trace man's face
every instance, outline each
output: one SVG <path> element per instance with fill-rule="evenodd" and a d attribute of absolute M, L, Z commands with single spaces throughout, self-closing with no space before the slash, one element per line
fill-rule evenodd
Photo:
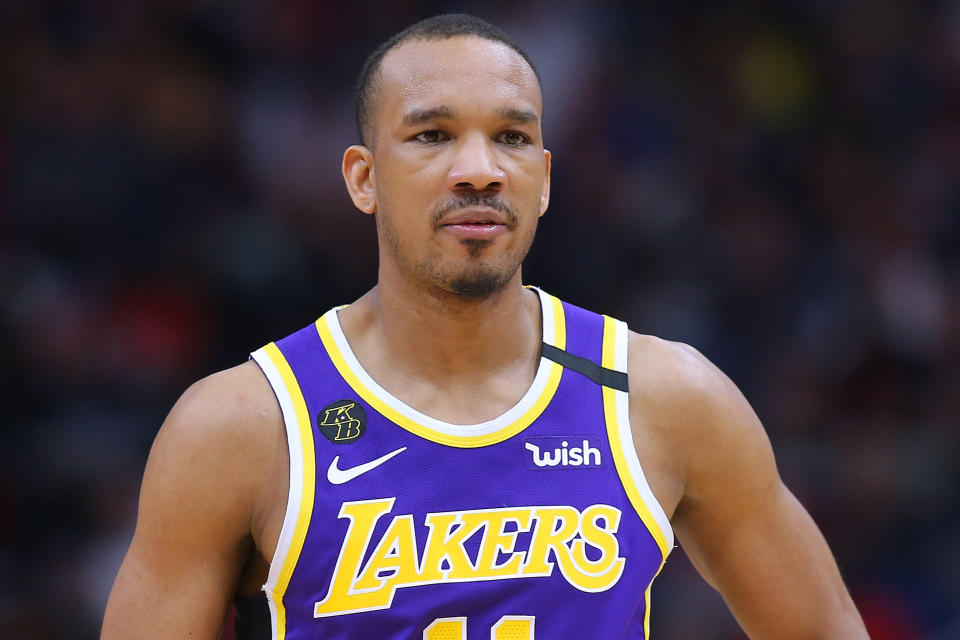
<path fill-rule="evenodd" d="M 374 189 L 382 267 L 395 269 L 402 277 L 467 298 L 483 298 L 498 290 L 514 276 L 531 245 L 539 216 L 545 212 L 549 197 L 550 154 L 544 150 L 540 125 L 542 98 L 536 77 L 524 59 L 506 45 L 474 37 L 456 37 L 444 40 L 407 42 L 387 54 L 382 63 L 373 114 L 374 129 L 372 182 Z"/>

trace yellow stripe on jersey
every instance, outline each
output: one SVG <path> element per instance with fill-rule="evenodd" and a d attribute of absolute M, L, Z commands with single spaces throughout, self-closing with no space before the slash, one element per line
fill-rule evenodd
<path fill-rule="evenodd" d="M 665 561 L 670 549 L 666 537 L 643 498 L 628 465 L 621 434 L 620 413 L 627 418 L 629 409 L 629 398 L 627 393 L 606 386 L 602 388 L 604 409 L 608 438 L 618 474 L 631 503 L 641 519 L 654 538 Z M 604 324 L 602 354 L 602 367 L 616 370 L 616 329 L 617 321 L 604 315 Z"/>
<path fill-rule="evenodd" d="M 302 454 L 302 482 L 301 497 L 294 532 L 276 583 L 268 595 L 273 599 L 276 611 L 276 625 L 274 631 L 274 640 L 283 640 L 285 636 L 285 610 L 283 604 L 283 597 L 301 553 L 308 528 L 311 520 L 314 501 L 315 479 L 315 464 L 314 445 L 310 419 L 301 389 L 287 361 L 275 343 L 270 343 L 263 348 L 280 375 L 294 407 Z"/>
<path fill-rule="evenodd" d="M 645 604 L 644 625 L 644 638 L 646 639 L 650 638 L 650 622 L 651 600 L 651 589 L 653 583 L 664 567 L 666 558 L 664 558 L 661 562 L 660 566 L 644 593 Z"/>
<path fill-rule="evenodd" d="M 339 373 L 361 398 L 385 417 L 410 432 L 431 441 L 458 448 L 475 448 L 499 443 L 519 433 L 535 421 L 543 412 L 556 393 L 562 374 L 562 366 L 553 362 L 549 363 L 549 374 L 543 389 L 529 408 L 514 421 L 491 433 L 472 436 L 460 436 L 439 431 L 425 425 L 390 405 L 364 384 L 358 375 L 351 369 L 332 334 L 328 316 L 337 312 L 332 310 L 316 321 L 316 327 L 325 348 Z M 566 334 L 564 312 L 560 300 L 545 293 L 548 297 L 553 313 L 553 344 L 562 350 L 565 346 Z"/>

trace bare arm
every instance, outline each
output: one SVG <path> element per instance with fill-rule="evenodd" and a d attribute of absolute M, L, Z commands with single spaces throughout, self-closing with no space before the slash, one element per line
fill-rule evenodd
<path fill-rule="evenodd" d="M 267 383 L 254 363 L 250 362 L 201 381 L 189 389 L 173 408 L 154 442 L 144 474 L 135 535 L 110 594 L 101 636 L 104 640 L 168 638 L 218 638 L 241 571 L 254 546 L 254 532 L 260 525 L 265 473 L 276 462 L 279 410 Z"/>
<path fill-rule="evenodd" d="M 824 538 L 809 515 L 781 481 L 768 438 L 751 407 L 734 384 L 700 354 L 688 346 L 658 342 L 660 368 L 671 388 L 659 390 L 670 399 L 659 406 L 663 436 L 677 460 L 676 472 L 682 489 L 672 520 L 677 537 L 701 575 L 720 592 L 740 624 L 752 639 L 858 639 L 869 638 Z M 649 365 L 650 344 L 639 349 Z"/>

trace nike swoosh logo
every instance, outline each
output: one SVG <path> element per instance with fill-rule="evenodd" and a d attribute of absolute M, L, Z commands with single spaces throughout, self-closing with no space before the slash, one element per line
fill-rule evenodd
<path fill-rule="evenodd" d="M 335 484 L 343 484 L 371 470 L 387 461 L 397 455 L 405 451 L 408 447 L 402 447 L 371 461 L 346 469 L 342 470 L 338 468 L 339 455 L 333 459 L 327 471 L 327 478 L 330 483 Z"/>

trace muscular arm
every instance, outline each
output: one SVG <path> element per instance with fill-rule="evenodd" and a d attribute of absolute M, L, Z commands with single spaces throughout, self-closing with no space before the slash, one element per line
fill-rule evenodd
<path fill-rule="evenodd" d="M 657 407 L 659 435 L 675 461 L 675 476 L 679 481 L 679 499 L 671 521 L 678 539 L 702 576 L 720 592 L 740 624 L 752 639 L 856 639 L 868 637 L 859 615 L 843 583 L 829 548 L 813 520 L 780 480 L 770 443 L 757 417 L 735 385 L 693 348 L 665 342 L 639 344 L 640 335 L 631 341 L 631 363 L 635 352 L 644 359 L 648 371 L 652 355 L 659 364 L 659 382 L 642 373 L 636 383 L 641 398 L 649 395 L 650 387 L 662 387 Z"/>
<path fill-rule="evenodd" d="M 265 474 L 285 452 L 275 441 L 281 417 L 268 385 L 254 363 L 250 362 L 201 381 L 190 388 L 176 404 L 158 434 L 148 460 L 142 484 L 137 524 L 133 540 L 110 594 L 101 636 L 104 640 L 168 638 L 218 638 L 241 571 L 254 546 L 254 532 L 258 530 L 266 487 Z"/>

